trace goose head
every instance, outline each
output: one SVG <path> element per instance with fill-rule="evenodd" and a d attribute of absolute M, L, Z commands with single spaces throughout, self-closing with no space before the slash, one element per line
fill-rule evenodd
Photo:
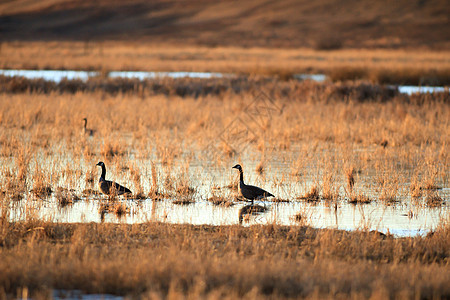
<path fill-rule="evenodd" d="M 237 169 L 241 172 L 242 172 L 242 168 L 240 164 L 237 164 L 233 167 L 231 167 Z"/>
<path fill-rule="evenodd" d="M 105 167 L 105 166 L 104 162 L 101 161 L 96 164 L 98 166 Z"/>

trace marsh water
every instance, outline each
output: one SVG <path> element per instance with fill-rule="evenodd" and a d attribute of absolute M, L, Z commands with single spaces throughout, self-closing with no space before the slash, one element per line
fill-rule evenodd
<path fill-rule="evenodd" d="M 57 83 L 64 79 L 73 80 L 81 80 L 85 81 L 92 77 L 96 77 L 101 75 L 100 72 L 90 71 L 60 70 L 0 70 L 0 75 L 12 77 L 24 77 L 28 79 L 43 79 L 47 81 L 52 81 Z M 112 71 L 107 74 L 107 78 L 136 78 L 140 80 L 165 77 L 174 78 L 181 78 L 185 77 L 192 78 L 198 78 L 202 79 L 227 77 L 234 76 L 231 74 L 213 72 L 156 72 L 134 71 Z M 409 95 L 417 93 L 449 92 L 449 88 L 440 86 L 422 86 L 401 85 L 397 86 L 392 86 L 392 88 L 397 89 L 401 93 L 407 94 Z M 298 80 L 310 80 L 318 82 L 322 82 L 328 79 L 326 75 L 322 74 L 295 74 L 293 77 Z"/>
<path fill-rule="evenodd" d="M 255 201 L 253 207 L 257 209 L 249 212 L 250 203 L 237 198 L 236 188 L 231 188 L 229 183 L 239 179 L 236 170 L 230 167 L 208 166 L 201 164 L 190 163 L 188 173 L 189 185 L 195 189 L 191 195 L 181 195 L 165 196 L 162 200 L 149 197 L 142 199 L 126 199 L 121 196 L 111 204 L 104 195 L 93 195 L 83 196 L 84 183 L 71 186 L 73 192 L 79 199 L 66 206 L 60 205 L 55 192 L 47 197 L 37 197 L 29 193 L 20 201 L 11 201 L 10 214 L 11 220 L 21 220 L 33 215 L 41 219 L 56 222 L 93 222 L 138 223 L 153 221 L 183 224 L 231 225 L 240 224 L 244 226 L 259 224 L 304 225 L 320 228 L 333 228 L 345 230 L 375 230 L 400 236 L 424 235 L 436 228 L 447 219 L 450 213 L 450 188 L 446 187 L 430 192 L 437 193 L 444 202 L 434 207 L 430 207 L 425 204 L 426 193 L 421 197 L 416 199 L 406 196 L 399 196 L 396 202 L 386 203 L 378 199 L 376 189 L 369 183 L 374 180 L 370 174 L 358 177 L 359 185 L 363 188 L 364 192 L 372 201 L 366 204 L 350 204 L 347 197 L 342 196 L 335 200 L 306 201 L 296 197 L 305 193 L 315 180 L 313 174 L 307 175 L 297 181 L 289 180 L 280 184 L 276 184 L 288 168 L 288 164 L 278 161 L 271 164 L 266 176 L 254 172 L 256 163 L 244 158 L 248 171 L 244 173 L 246 182 L 263 187 L 276 195 L 275 201 L 270 198 L 264 201 Z M 128 211 L 120 216 L 113 209 L 107 210 L 104 206 L 122 204 Z M 216 195 L 230 202 L 225 205 L 212 203 L 209 198 Z M 117 172 L 107 172 L 107 178 L 125 184 L 125 179 L 117 178 Z M 151 178 L 142 178 L 144 191 L 151 189 Z M 339 182 L 339 195 L 345 195 L 344 182 Z M 189 198 L 188 204 L 176 204 L 176 200 Z M 187 175 L 179 173 L 175 167 L 173 171 L 173 178 Z M 63 178 L 55 186 L 65 186 Z M 149 159 L 139 162 L 150 166 Z M 92 188 L 97 190 L 96 183 L 92 183 Z M 157 169 L 164 168 L 160 164 Z"/>
<path fill-rule="evenodd" d="M 205 199 L 198 199 L 192 204 L 185 205 L 173 204 L 172 200 L 155 201 L 151 199 L 139 200 L 120 200 L 129 208 L 129 213 L 119 217 L 113 212 L 102 215 L 99 209 L 99 200 L 85 199 L 80 200 L 69 206 L 61 207 L 54 197 L 50 197 L 43 204 L 36 200 L 36 208 L 40 217 L 46 220 L 57 222 L 110 222 L 141 223 L 151 221 L 155 221 L 182 224 L 190 224 L 227 225 L 240 224 L 239 218 L 243 218 L 242 225 L 266 224 L 297 225 L 302 222 L 297 220 L 296 215 L 300 214 L 305 220 L 304 224 L 317 228 L 333 228 L 347 230 L 362 229 L 376 230 L 400 236 L 406 236 L 423 235 L 436 228 L 449 211 L 448 207 L 442 208 L 423 208 L 418 210 L 407 205 L 384 206 L 374 202 L 369 204 L 357 205 L 342 203 L 335 209 L 334 205 L 324 202 L 313 204 L 298 201 L 277 203 L 269 201 L 264 202 L 256 202 L 256 205 L 267 208 L 265 212 L 257 213 L 241 216 L 241 210 L 249 204 L 245 203 L 237 203 L 229 207 L 213 204 Z M 11 218 L 15 220 L 20 220 L 27 209 L 19 203 L 13 207 Z"/>
<path fill-rule="evenodd" d="M 46 197 L 37 197 L 30 192 L 33 184 L 29 183 L 28 190 L 20 201 L 11 201 L 9 212 L 11 220 L 16 221 L 36 216 L 41 219 L 59 222 L 109 222 L 140 223 L 150 221 L 197 224 L 224 225 L 241 224 L 245 226 L 257 224 L 305 225 L 317 228 L 334 228 L 346 230 L 375 230 L 400 236 L 424 235 L 449 220 L 450 210 L 450 188 L 441 183 L 437 185 L 437 189 L 423 191 L 419 197 L 412 198 L 409 191 L 411 182 L 403 182 L 394 201 L 385 201 L 381 199 L 373 170 L 365 170 L 356 177 L 359 190 L 370 200 L 367 204 L 351 204 L 345 189 L 345 180 L 341 173 L 335 184 L 339 196 L 332 200 L 307 201 L 298 196 L 305 195 L 312 185 L 320 185 L 322 169 L 315 165 L 303 166 L 303 174 L 299 177 L 291 176 L 292 162 L 300 156 L 302 151 L 294 145 L 288 153 L 269 153 L 270 159 L 266 160 L 264 172 L 256 172 L 260 158 L 242 155 L 234 159 L 229 157 L 223 160 L 215 158 L 195 157 L 197 151 L 185 149 L 187 153 L 176 161 L 173 170 L 169 171 L 174 179 L 186 176 L 193 191 L 188 195 L 167 194 L 161 199 L 155 199 L 150 196 L 142 199 L 127 199 L 120 197 L 114 203 L 110 203 L 105 196 L 92 194 L 86 195 L 82 192 L 87 189 L 96 190 L 96 182 L 101 171 L 94 165 L 78 158 L 76 163 L 71 162 L 71 157 L 42 157 L 42 167 L 65 173 L 67 163 L 76 169 L 72 173 L 86 174 L 85 170 L 94 169 L 96 179 L 87 186 L 85 174 L 74 180 L 68 175 L 52 181 L 53 193 Z M 238 174 L 231 167 L 238 161 L 244 163 L 245 183 L 256 185 L 268 190 L 276 196 L 275 200 L 270 198 L 264 201 L 257 201 L 250 207 L 250 203 L 237 199 L 237 190 L 230 188 L 230 183 L 236 183 Z M 97 72 L 69 71 L 58 71 L 0 70 L 0 74 L 7 76 L 23 76 L 29 78 L 41 78 L 58 82 L 64 78 L 85 80 L 93 76 L 98 76 Z M 160 76 L 204 78 L 231 76 L 227 74 L 190 72 L 110 72 L 108 76 L 146 79 Z M 151 173 L 149 169 L 153 162 L 158 161 L 157 157 L 139 157 L 132 153 L 126 159 L 145 167 L 141 177 L 142 190 L 148 192 L 151 188 Z M 115 165 L 107 167 L 107 179 L 128 185 L 132 182 L 129 175 L 125 178 L 119 176 L 129 173 L 128 170 L 121 170 Z M 449 91 L 442 87 L 398 87 L 401 93 Z M 55 191 L 59 188 L 67 189 L 75 196 L 73 202 L 66 205 L 61 205 Z M 298 80 L 327 80 L 323 75 L 301 75 Z M 218 205 L 208 200 L 215 195 L 226 200 L 227 205 Z M 435 195 L 441 201 L 433 205 L 428 205 L 426 199 L 431 195 Z M 126 211 L 122 214 L 117 214 L 112 206 L 121 203 Z M 10 158 L 0 158 L 1 165 L 15 167 Z M 411 178 L 412 171 L 407 168 L 397 170 L 406 178 Z M 167 166 L 156 164 L 157 172 L 167 172 Z M 355 152 L 383 151 L 371 149 L 355 149 Z M 164 178 L 160 173 L 158 180 L 158 186 L 163 186 Z M 176 204 L 180 198 L 187 198 L 186 204 Z"/>

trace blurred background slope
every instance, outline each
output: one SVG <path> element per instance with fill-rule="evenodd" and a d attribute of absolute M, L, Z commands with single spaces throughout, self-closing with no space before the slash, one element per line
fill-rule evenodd
<path fill-rule="evenodd" d="M 346 0 L 342 1 L 328 0 L 309 1 L 303 0 L 260 1 L 250 0 L 238 1 L 230 0 L 212 1 L 208 0 L 188 1 L 177 1 L 163 0 L 149 1 L 139 0 L 123 1 L 45 0 L 41 1 L 19 0 L 17 1 L 0 1 L 0 41 L 27 40 L 62 40 L 71 41 L 102 40 L 137 40 L 181 44 L 216 46 L 229 45 L 247 47 L 306 47 L 318 49 L 361 48 L 405 48 L 450 49 L 450 2 L 446 0 L 415 1 L 405 0 L 394 1 L 384 0 Z"/>

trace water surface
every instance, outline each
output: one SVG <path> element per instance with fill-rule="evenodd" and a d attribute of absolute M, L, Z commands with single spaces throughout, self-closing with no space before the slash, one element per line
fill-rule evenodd
<path fill-rule="evenodd" d="M 52 81 L 58 83 L 63 79 L 74 80 L 79 80 L 86 81 L 90 78 L 100 76 L 101 72 L 89 71 L 59 70 L 0 70 L 0 75 L 13 77 L 15 76 L 24 77 L 28 79 L 43 79 L 47 81 Z M 134 71 L 112 71 L 107 74 L 107 78 L 135 78 L 141 80 L 166 77 L 173 78 L 196 78 L 203 79 L 229 77 L 234 75 L 215 72 L 186 72 L 182 71 L 178 72 L 156 72 Z M 449 88 L 440 86 L 403 86 L 393 86 L 393 88 L 397 88 L 400 93 L 411 95 L 417 93 L 449 92 Z M 323 82 L 329 79 L 325 74 L 295 74 L 293 78 L 300 80 L 310 80 L 318 82 Z"/>

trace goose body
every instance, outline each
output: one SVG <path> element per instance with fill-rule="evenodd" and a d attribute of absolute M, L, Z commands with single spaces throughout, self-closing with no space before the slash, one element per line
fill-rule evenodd
<path fill-rule="evenodd" d="M 84 124 L 83 130 L 85 135 L 93 136 L 95 132 L 95 130 L 87 128 L 87 118 L 83 118 Z"/>
<path fill-rule="evenodd" d="M 101 192 L 104 194 L 109 196 L 114 195 L 130 194 L 133 193 L 129 189 L 115 182 L 111 181 L 105 179 L 106 173 L 106 168 L 104 162 L 100 162 L 96 164 L 102 168 L 102 173 L 99 179 L 98 185 Z"/>
<path fill-rule="evenodd" d="M 245 184 L 243 178 L 243 172 L 242 167 L 238 164 L 233 167 L 239 170 L 240 174 L 240 180 L 239 185 L 240 191 L 243 197 L 249 200 L 253 203 L 254 199 L 255 200 L 266 198 L 271 196 L 274 197 L 274 195 L 261 188 L 254 186 Z"/>

